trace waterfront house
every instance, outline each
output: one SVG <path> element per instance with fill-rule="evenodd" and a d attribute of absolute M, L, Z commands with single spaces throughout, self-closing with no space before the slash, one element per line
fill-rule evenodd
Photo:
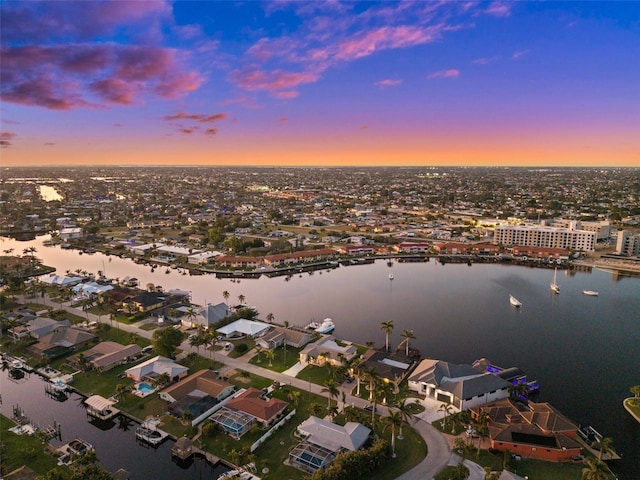
<path fill-rule="evenodd" d="M 282 400 L 271 398 L 267 398 L 263 392 L 254 388 L 250 388 L 235 395 L 232 399 L 227 401 L 224 407 L 217 411 L 211 416 L 211 420 L 217 423 L 230 435 L 234 438 L 238 439 L 255 424 L 258 423 L 264 427 L 268 427 L 278 419 L 287 407 L 288 403 Z"/>
<path fill-rule="evenodd" d="M 194 418 L 203 417 L 215 407 L 218 403 L 231 395 L 235 388 L 233 385 L 219 378 L 218 374 L 211 370 L 203 369 L 189 376 L 159 392 L 159 396 L 164 400 L 170 403 L 169 408 L 170 413 L 180 418 L 184 412 L 188 411 L 192 414 Z"/>
<path fill-rule="evenodd" d="M 235 338 L 245 336 L 249 336 L 256 338 L 267 331 L 272 326 L 262 322 L 244 319 L 240 319 L 216 330 L 219 333 L 227 338 Z"/>
<path fill-rule="evenodd" d="M 124 311 L 132 311 L 147 312 L 162 307 L 167 299 L 167 295 L 163 293 L 151 291 L 153 292 L 143 292 L 131 299 L 123 302 Z"/>
<path fill-rule="evenodd" d="M 144 380 L 152 380 L 165 372 L 169 377 L 171 381 L 175 381 L 187 376 L 188 368 L 181 365 L 168 358 L 161 356 L 157 356 L 150 359 L 125 371 L 125 373 L 128 377 L 137 382 Z"/>
<path fill-rule="evenodd" d="M 335 337 L 329 335 L 321 337 L 317 342 L 307 345 L 300 353 L 300 362 L 304 364 L 312 364 L 318 366 L 322 366 L 328 363 L 335 366 L 339 366 L 345 362 L 351 361 L 357 354 L 357 348 L 352 345 L 346 345 L 339 344 Z"/>
<path fill-rule="evenodd" d="M 116 366 L 122 364 L 132 361 L 142 353 L 142 349 L 138 344 L 123 345 L 119 343 L 110 341 L 107 341 L 99 343 L 84 353 L 85 358 L 89 361 L 91 368 L 99 372 L 107 371 Z"/>
<path fill-rule="evenodd" d="M 223 268 L 231 268 L 244 269 L 251 268 L 255 269 L 262 264 L 262 258 L 256 257 L 240 256 L 236 256 L 222 255 L 215 258 L 215 262 L 216 266 Z"/>
<path fill-rule="evenodd" d="M 265 333 L 256 340 L 256 345 L 259 345 L 261 348 L 270 350 L 271 349 L 277 348 L 285 344 L 292 347 L 298 348 L 302 348 L 310 342 L 314 340 L 315 336 L 312 331 L 307 331 L 295 330 L 274 325 Z"/>
<path fill-rule="evenodd" d="M 41 278 L 40 281 L 45 284 L 52 286 L 56 286 L 62 288 L 71 287 L 76 285 L 83 281 L 85 277 L 79 276 L 64 276 L 53 274 Z"/>
<path fill-rule="evenodd" d="M 45 335 L 39 336 L 39 342 L 28 347 L 28 351 L 35 355 L 52 358 L 55 358 L 67 353 L 87 346 L 96 340 L 97 336 L 85 330 L 66 326 L 62 326 Z"/>
<path fill-rule="evenodd" d="M 289 454 L 289 461 L 291 465 L 310 473 L 322 468 L 326 468 L 340 453 L 359 450 L 365 444 L 371 432 L 369 428 L 359 423 L 353 422 L 348 422 L 343 426 L 331 422 L 314 416 L 310 417 L 298 426 L 296 434 L 303 439 Z"/>
<path fill-rule="evenodd" d="M 202 252 L 194 253 L 188 256 L 187 259 L 188 264 L 195 265 L 208 265 L 214 263 L 216 258 L 223 254 L 220 252 L 215 252 L 208 251 Z"/>
<path fill-rule="evenodd" d="M 408 387 L 419 394 L 438 401 L 448 403 L 461 411 L 497 400 L 507 398 L 509 394 L 510 383 L 503 379 L 491 373 L 478 371 L 470 365 L 452 363 L 430 359 L 426 359 L 421 361 L 408 379 Z"/>
<path fill-rule="evenodd" d="M 393 246 L 393 249 L 395 252 L 412 254 L 423 253 L 428 253 L 432 245 L 425 243 L 417 243 L 403 242 Z"/>
<path fill-rule="evenodd" d="M 490 419 L 488 425 L 491 448 L 500 451 L 508 451 L 516 455 L 524 457 L 550 461 L 570 461 L 572 457 L 580 455 L 581 447 L 577 440 L 577 425 L 565 417 L 549 404 L 529 402 L 525 404 L 508 399 L 503 399 L 489 404 L 472 408 L 471 412 L 472 418 L 478 420 L 484 412 L 488 413 Z"/>
<path fill-rule="evenodd" d="M 59 236 L 62 241 L 66 241 L 76 239 L 83 238 L 83 232 L 81 227 L 68 227 L 66 228 L 62 228 L 59 232 Z"/>
<path fill-rule="evenodd" d="M 15 339 L 29 336 L 35 339 L 39 339 L 44 336 L 59 328 L 68 327 L 71 325 L 70 321 L 66 319 L 65 320 L 57 321 L 53 319 L 45 317 L 35 317 L 26 322 L 23 328 L 17 327 L 9 330 L 10 335 Z"/>
<path fill-rule="evenodd" d="M 200 309 L 196 312 L 195 316 L 189 317 L 188 312 L 190 311 L 189 307 L 179 307 L 177 310 L 184 314 L 181 318 L 181 324 L 187 328 L 195 328 L 199 325 L 203 326 L 205 329 L 210 327 L 231 314 L 228 305 L 225 303 L 220 303 L 215 305 L 209 304 L 204 308 Z"/>
<path fill-rule="evenodd" d="M 393 383 L 397 386 L 407 375 L 413 362 L 404 355 L 403 351 L 393 352 L 386 352 L 369 348 L 362 357 L 361 366 L 362 371 L 371 369 L 375 371 L 379 378 L 385 381 Z"/>

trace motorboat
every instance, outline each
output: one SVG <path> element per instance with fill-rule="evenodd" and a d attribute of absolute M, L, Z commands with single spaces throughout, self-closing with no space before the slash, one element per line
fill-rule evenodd
<path fill-rule="evenodd" d="M 599 292 L 591 290 L 583 290 L 583 294 L 587 296 L 598 296 L 599 294 Z"/>
<path fill-rule="evenodd" d="M 149 428 L 145 426 L 139 426 L 136 430 L 135 434 L 137 439 L 148 443 L 155 446 L 162 442 L 166 437 L 160 431 Z"/>
<path fill-rule="evenodd" d="M 554 275 L 553 280 L 550 284 L 550 288 L 553 293 L 558 294 L 560 293 L 560 288 L 558 284 L 557 283 L 557 267 L 554 272 Z"/>
<path fill-rule="evenodd" d="M 318 327 L 313 330 L 317 333 L 323 334 L 327 334 L 331 332 L 335 329 L 335 325 L 331 318 L 327 318 L 323 320 L 323 321 Z"/>
<path fill-rule="evenodd" d="M 522 306 L 522 303 L 516 298 L 512 295 L 510 295 L 510 304 L 515 307 L 518 308 Z"/>
<path fill-rule="evenodd" d="M 392 274 L 391 272 L 388 276 L 389 280 L 393 280 L 394 278 L 393 272 Z"/>

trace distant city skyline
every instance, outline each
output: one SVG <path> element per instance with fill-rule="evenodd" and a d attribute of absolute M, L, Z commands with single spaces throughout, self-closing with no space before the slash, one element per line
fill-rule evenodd
<path fill-rule="evenodd" d="M 640 166 L 640 2 L 513 2 L 439 1 L 398 2 L 280 1 L 265 2 L 125 1 L 0 2 L 1 73 L 0 165 L 148 165 L 416 166 Z"/>

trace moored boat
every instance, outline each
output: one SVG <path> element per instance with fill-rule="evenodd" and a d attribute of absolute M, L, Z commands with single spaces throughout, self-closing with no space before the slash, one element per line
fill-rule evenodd
<path fill-rule="evenodd" d="M 522 303 L 516 298 L 512 295 L 510 295 L 509 301 L 510 299 L 510 304 L 515 307 L 518 308 L 522 306 Z"/>
<path fill-rule="evenodd" d="M 318 327 L 313 330 L 316 332 L 322 334 L 326 334 L 331 332 L 335 329 L 335 325 L 332 320 L 333 319 L 327 318 L 318 326 Z"/>
<path fill-rule="evenodd" d="M 583 294 L 587 296 L 598 296 L 599 294 L 599 292 L 591 290 L 583 290 Z"/>

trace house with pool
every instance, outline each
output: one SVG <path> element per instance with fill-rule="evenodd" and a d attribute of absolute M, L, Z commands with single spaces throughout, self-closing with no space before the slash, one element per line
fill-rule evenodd
<path fill-rule="evenodd" d="M 282 400 L 274 398 L 270 398 L 262 391 L 253 388 L 249 388 L 238 393 L 231 399 L 226 401 L 224 406 L 215 412 L 210 419 L 222 427 L 233 438 L 238 439 L 251 428 L 254 424 L 258 424 L 266 428 L 273 424 L 281 417 L 288 405 L 288 403 Z"/>
<path fill-rule="evenodd" d="M 125 371 L 126 376 L 136 382 L 151 382 L 159 376 L 166 373 L 171 382 L 178 381 L 187 375 L 188 368 L 175 362 L 168 358 L 161 356 L 157 356 L 130 368 Z"/>
<path fill-rule="evenodd" d="M 168 409 L 171 414 L 180 417 L 187 411 L 193 415 L 194 425 L 211 414 L 217 405 L 226 398 L 233 394 L 235 387 L 231 384 L 219 378 L 218 374 L 209 369 L 203 369 L 160 391 L 158 396 L 169 403 Z"/>

